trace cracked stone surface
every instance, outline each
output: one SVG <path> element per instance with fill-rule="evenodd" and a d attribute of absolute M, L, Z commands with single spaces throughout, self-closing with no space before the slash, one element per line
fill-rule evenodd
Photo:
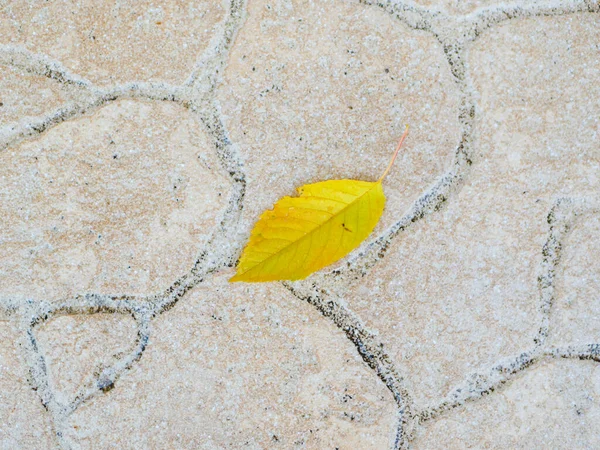
<path fill-rule="evenodd" d="M 92 379 L 93 372 L 100 372 L 103 368 L 112 364 L 124 354 L 130 352 L 135 340 L 137 330 L 134 322 L 131 317 L 113 314 L 100 314 L 90 317 L 83 315 L 64 316 L 56 318 L 44 324 L 37 333 L 37 339 L 49 367 L 49 381 L 57 392 L 57 396 L 65 403 L 75 395 L 81 386 Z"/>
<path fill-rule="evenodd" d="M 103 2 L 87 1 L 50 2 L 40 7 L 25 1 L 13 1 L 3 5 L 0 14 L 0 39 L 2 43 L 23 47 L 35 53 L 41 53 L 60 61 L 70 70 L 100 84 L 128 81 L 152 81 L 183 82 L 193 68 L 196 61 L 188 56 L 198 54 L 207 48 L 219 24 L 223 20 L 225 9 L 220 1 L 202 1 L 191 4 L 183 1 L 174 1 L 156 5 L 149 1 L 138 2 L 134 4 L 117 2 L 112 4 Z"/>
<path fill-rule="evenodd" d="M 441 45 L 428 33 L 411 31 L 380 10 L 349 2 L 280 2 L 273 6 L 267 0 L 250 2 L 247 22 L 237 37 L 222 84 L 217 93 L 232 140 L 239 145 L 241 158 L 247 171 L 248 193 L 243 219 L 248 227 L 281 196 L 293 194 L 296 186 L 328 179 L 378 180 L 409 116 L 414 138 L 400 157 L 397 169 L 389 175 L 386 211 L 376 231 L 380 232 L 390 225 L 447 166 L 459 137 L 456 113 L 459 100 Z M 265 191 L 265 181 L 272 187 Z"/>
<path fill-rule="evenodd" d="M 228 0 L 222 1 L 149 3 L 50 2 L 41 6 L 25 1 L 0 2 L 0 424 L 0 449 L 170 448 L 304 448 L 374 449 L 535 448 L 578 449 L 599 447 L 600 277 L 600 83 L 600 3 L 588 0 L 501 1 L 403 0 Z M 336 178 L 378 179 L 406 123 L 411 127 L 406 145 L 384 184 L 387 207 L 373 235 L 344 260 L 299 282 L 228 284 L 254 221 L 263 210 L 302 184 Z"/>
<path fill-rule="evenodd" d="M 372 377 L 341 330 L 329 323 L 311 306 L 299 300 L 278 284 L 260 285 L 228 284 L 230 270 L 190 292 L 184 304 L 164 314 L 153 323 L 157 339 L 152 341 L 139 365 L 120 380 L 123 388 L 113 394 L 96 399 L 73 414 L 69 430 L 84 447 L 157 448 L 172 446 L 183 448 L 349 448 L 385 448 L 390 446 L 390 430 L 396 422 L 395 404 L 390 393 L 378 379 Z M 85 425 L 96 419 L 99 425 L 92 431 Z"/>
<path fill-rule="evenodd" d="M 582 363 L 575 365 L 568 360 L 543 363 L 522 374 L 503 390 L 487 397 L 478 404 L 467 404 L 457 409 L 447 416 L 434 422 L 416 442 L 415 449 L 466 448 L 507 448 L 520 449 L 543 448 L 597 448 L 600 441 L 595 422 L 600 418 L 600 408 L 598 404 L 600 371 L 596 363 Z"/>
<path fill-rule="evenodd" d="M 168 286 L 174 278 L 191 267 L 201 246 L 220 219 L 230 187 L 204 133 L 199 128 L 199 121 L 178 105 L 124 100 L 99 109 L 95 114 L 59 125 L 39 139 L 24 143 L 14 149 L 0 154 L 2 177 L 0 183 L 3 199 L 0 210 L 10 228 L 2 236 L 0 280 L 5 294 L 58 299 L 89 291 L 102 292 L 150 293 Z"/>

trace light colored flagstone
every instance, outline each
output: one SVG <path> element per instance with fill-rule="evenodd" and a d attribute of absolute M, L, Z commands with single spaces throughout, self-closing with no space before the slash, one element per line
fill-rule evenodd
<path fill-rule="evenodd" d="M 597 321 L 599 184 L 598 2 L 586 0 L 552 0 L 536 2 L 454 1 L 235 0 L 216 2 L 120 5 L 52 3 L 36 9 L 23 1 L 1 5 L 0 16 L 0 448 L 374 448 L 597 448 L 597 366 L 600 349 Z M 374 237 L 330 270 L 317 273 L 302 282 L 248 286 L 227 284 L 252 224 L 260 212 L 298 185 L 333 178 L 377 179 L 406 123 L 411 123 L 411 137 L 385 187 L 389 202 Z"/>

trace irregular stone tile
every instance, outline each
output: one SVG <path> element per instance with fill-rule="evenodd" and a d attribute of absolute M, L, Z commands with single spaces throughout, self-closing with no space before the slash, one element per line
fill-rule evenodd
<path fill-rule="evenodd" d="M 62 85 L 45 77 L 32 75 L 13 67 L 0 65 L 2 76 L 0 80 L 0 127 L 8 123 L 24 120 L 31 116 L 40 116 L 59 107 L 74 96 L 72 92 L 64 89 Z"/>
<path fill-rule="evenodd" d="M 378 331 L 389 352 L 407 378 L 407 383 L 418 404 L 425 405 L 429 401 L 444 394 L 464 378 L 467 373 L 493 363 L 501 357 L 510 356 L 532 345 L 537 323 L 536 309 L 538 298 L 536 278 L 541 249 L 545 239 L 547 202 L 521 201 L 514 191 L 521 189 L 517 183 L 507 187 L 495 185 L 490 181 L 501 175 L 492 173 L 482 173 L 481 167 L 473 170 L 473 180 L 440 212 L 428 217 L 397 238 L 388 254 L 347 298 L 349 306 L 371 327 Z M 497 161 L 489 161 L 492 168 L 497 167 Z"/>
<path fill-rule="evenodd" d="M 14 324 L 7 320 L 0 320 L 0 449 L 27 449 L 54 448 L 56 444 L 51 426 L 50 416 L 44 409 L 38 396 L 32 389 L 27 380 L 28 370 L 19 353 L 19 333 Z"/>
<path fill-rule="evenodd" d="M 596 363 L 560 360 L 540 364 L 527 370 L 500 390 L 474 403 L 469 403 L 450 412 L 431 424 L 427 424 L 419 432 L 413 446 L 414 450 L 425 449 L 503 448 L 518 449 L 591 449 L 600 447 L 600 436 L 597 423 L 600 418 L 600 383 L 600 369 Z"/>
<path fill-rule="evenodd" d="M 325 319 L 311 306 L 294 298 L 279 284 L 230 284 L 226 281 L 233 273 L 229 271 L 199 285 L 171 310 L 155 319 L 150 343 L 140 362 L 117 382 L 110 394 L 98 396 L 71 416 L 69 438 L 86 448 L 90 446 L 128 448 L 163 448 L 167 446 L 182 448 L 300 448 L 381 449 L 391 447 L 397 421 L 397 411 L 391 394 L 372 371 L 368 369 L 344 334 Z"/>
<path fill-rule="evenodd" d="M 324 180 L 349 178 L 376 181 L 383 172 L 406 124 L 412 125 L 405 147 L 384 185 L 388 203 L 376 234 L 397 220 L 415 198 L 447 168 L 459 140 L 458 109 L 458 94 L 441 46 L 430 34 L 409 29 L 380 9 L 351 2 L 329 1 L 258 1 L 250 1 L 247 19 L 233 46 L 223 82 L 217 93 L 232 141 L 239 145 L 247 176 L 248 188 L 244 206 L 243 227 L 245 240 L 257 216 L 283 195 L 293 195 L 300 185 Z"/>
<path fill-rule="evenodd" d="M 600 72 L 597 43 L 600 39 L 600 24 L 595 14 L 576 14 L 554 18 L 540 18 L 512 21 L 487 31 L 474 45 L 469 62 L 480 96 L 481 153 L 501 151 L 508 166 L 526 182 L 527 195 L 536 195 L 545 198 L 564 196 L 597 196 L 600 184 L 600 150 L 597 144 L 600 131 L 600 86 L 597 82 Z M 558 269 L 556 303 L 552 316 L 558 328 L 551 334 L 562 343 L 571 338 L 577 341 L 587 342 L 592 336 L 585 336 L 597 327 L 586 328 L 580 320 L 587 305 L 592 306 L 596 297 L 587 295 L 588 291 L 579 291 L 583 280 L 576 281 L 574 277 L 589 275 L 590 289 L 597 277 L 598 269 L 593 260 L 595 240 L 586 237 L 589 233 L 593 234 L 595 219 L 584 218 L 575 228 L 583 231 L 583 236 L 576 231 L 567 240 L 564 257 Z M 537 167 L 527 175 L 522 170 L 528 167 Z M 575 329 L 569 326 L 577 322 Z"/>
<path fill-rule="evenodd" d="M 600 342 L 600 261 L 598 257 L 600 253 L 600 217 L 595 215 L 580 218 L 562 245 L 562 256 L 556 272 L 555 283 L 555 298 L 550 317 L 550 342 L 556 345 L 587 344 Z"/>
<path fill-rule="evenodd" d="M 59 317 L 46 323 L 39 328 L 36 333 L 38 344 L 49 368 L 49 376 L 50 384 L 59 401 L 64 404 L 72 401 L 78 390 L 96 380 L 104 368 L 108 368 L 120 359 L 127 355 L 134 349 L 137 332 L 136 322 L 130 317 L 120 314 L 96 314 L 92 315 L 76 315 Z"/>
<path fill-rule="evenodd" d="M 349 305 L 371 327 L 379 331 L 390 352 L 407 376 L 417 402 L 423 404 L 445 393 L 469 372 L 531 347 L 538 322 L 539 293 L 536 280 L 548 231 L 547 215 L 556 197 L 588 195 L 600 189 L 600 153 L 594 139 L 600 115 L 600 88 L 592 85 L 592 74 L 600 62 L 594 58 L 592 39 L 597 28 L 587 16 L 583 15 L 575 21 L 566 22 L 563 30 L 558 23 L 567 18 L 515 22 L 490 32 L 474 44 L 469 61 L 475 86 L 480 94 L 480 111 L 474 164 L 460 193 L 450 199 L 447 206 L 397 238 L 387 256 L 349 297 Z M 558 43 L 568 39 L 571 50 Z"/>
<path fill-rule="evenodd" d="M 166 287 L 189 269 L 220 218 L 227 201 L 230 184 L 222 173 L 212 145 L 202 130 L 202 125 L 191 113 L 176 104 L 121 101 L 102 108 L 93 115 L 58 125 L 34 141 L 27 142 L 0 154 L 0 212 L 2 228 L 0 239 L 0 279 L 4 295 L 52 299 L 68 297 L 83 292 L 118 293 L 153 293 Z"/>
<path fill-rule="evenodd" d="M 199 54 L 207 47 L 225 13 L 222 2 L 212 1 L 189 2 L 177 1 L 156 4 L 150 1 L 109 3 L 89 1 L 50 2 L 35 6 L 28 2 L 9 2 L 0 9 L 0 43 L 22 46 L 35 53 L 44 53 L 61 62 L 72 71 L 97 83 L 104 84 L 131 81 L 167 81 L 175 84 L 183 82 L 191 72 Z"/>

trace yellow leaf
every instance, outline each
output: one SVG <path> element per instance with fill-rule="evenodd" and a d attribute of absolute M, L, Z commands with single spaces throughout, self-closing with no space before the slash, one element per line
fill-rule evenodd
<path fill-rule="evenodd" d="M 352 180 L 331 180 L 305 185 L 297 189 L 300 197 L 284 197 L 275 204 L 272 210 L 267 210 L 261 215 L 252 232 L 238 264 L 236 275 L 232 277 L 230 281 L 258 282 L 280 280 L 295 280 L 302 279 L 314 272 L 342 258 L 358 246 L 373 231 L 381 216 L 386 202 L 382 187 L 382 181 L 389 171 L 408 132 L 408 127 L 401 139 L 388 167 L 380 179 L 375 182 Z"/>

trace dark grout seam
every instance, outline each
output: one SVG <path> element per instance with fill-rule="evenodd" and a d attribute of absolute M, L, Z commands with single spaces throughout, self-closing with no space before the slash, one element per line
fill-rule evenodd
<path fill-rule="evenodd" d="M 338 284 L 349 284 L 366 276 L 377 262 L 384 258 L 392 240 L 415 223 L 442 208 L 450 196 L 459 191 L 472 163 L 471 146 L 474 139 L 476 107 L 474 99 L 475 91 L 471 84 L 465 62 L 466 45 L 476 39 L 485 29 L 510 19 L 540 16 L 556 16 L 579 12 L 600 12 L 600 4 L 580 3 L 567 5 L 501 6 L 484 9 L 465 17 L 456 17 L 389 0 L 385 2 L 364 0 L 360 3 L 377 6 L 411 28 L 431 33 L 443 47 L 450 70 L 461 96 L 458 117 L 462 132 L 451 169 L 419 197 L 403 217 L 363 250 L 350 257 L 345 266 L 325 274 L 319 274 L 303 284 L 305 289 L 313 282 L 313 290 Z M 477 374 L 474 380 L 468 380 L 453 392 L 437 406 L 417 414 L 411 412 L 411 407 L 406 408 L 406 404 L 412 404 L 406 389 L 399 390 L 395 387 L 403 384 L 395 369 L 389 372 L 389 377 L 398 377 L 392 382 L 381 376 L 378 370 L 369 362 L 373 358 L 382 357 L 380 363 L 393 368 L 393 362 L 387 354 L 377 354 L 362 346 L 348 335 L 369 366 L 374 369 L 397 400 L 400 418 L 395 441 L 395 449 L 408 448 L 412 437 L 412 430 L 415 426 L 463 403 L 481 397 L 537 361 L 541 350 L 524 352 L 511 361 L 498 363 L 487 373 Z M 553 270 L 559 260 L 552 252 L 557 250 L 551 240 L 557 238 L 552 233 L 544 249 L 544 263 L 551 269 L 540 282 L 540 287 L 544 284 L 546 293 L 542 295 L 541 312 L 548 311 L 551 305 Z M 547 332 L 547 313 L 543 319 L 537 339 L 543 341 Z M 454 27 L 463 31 L 463 35 L 457 39 L 448 36 L 448 30 Z M 326 317 L 326 311 L 322 309 L 323 301 L 312 303 Z M 344 325 L 334 321 L 342 330 Z M 384 343 L 377 343 L 382 349 Z"/>
<path fill-rule="evenodd" d="M 564 240 L 576 221 L 587 215 L 600 213 L 600 199 L 582 198 L 561 198 L 556 201 L 547 217 L 549 228 L 548 238 L 543 246 L 538 283 L 540 294 L 538 310 L 540 314 L 540 327 L 534 339 L 532 348 L 519 354 L 515 357 L 502 359 L 491 367 L 468 375 L 464 381 L 454 388 L 439 402 L 420 411 L 415 418 L 419 424 L 435 419 L 449 411 L 470 402 L 478 400 L 497 390 L 510 380 L 528 368 L 545 359 L 552 358 L 564 358 L 600 361 L 600 344 L 592 344 L 557 348 L 546 345 L 550 330 L 549 325 L 551 310 L 554 298 L 554 286 L 557 269 L 560 263 L 560 256 Z"/>
<path fill-rule="evenodd" d="M 359 354 L 368 366 L 372 369 L 391 392 L 399 409 L 399 424 L 395 441 L 396 448 L 404 448 L 402 443 L 406 441 L 405 434 L 405 429 L 408 423 L 408 418 L 412 416 L 410 396 L 404 384 L 403 378 L 399 375 L 392 360 L 384 350 L 384 344 L 380 342 L 374 334 L 367 329 L 356 315 L 331 296 L 328 292 L 313 283 L 307 282 L 286 282 L 282 283 L 295 297 L 312 305 L 325 317 L 332 321 L 336 326 L 344 332 L 346 336 L 355 346 Z"/>
<path fill-rule="evenodd" d="M 51 59 L 44 55 L 34 53 L 29 51 L 22 47 L 17 47 L 6 45 L 0 45 L 0 65 L 8 65 L 22 70 L 30 74 L 45 77 L 53 80 L 64 85 L 69 85 L 86 90 L 91 88 L 92 84 L 87 80 L 72 74 L 60 63 Z"/>
<path fill-rule="evenodd" d="M 147 297 L 87 295 L 76 297 L 55 307 L 42 302 L 29 302 L 23 307 L 11 299 L 0 300 L 0 306 L 9 313 L 19 315 L 26 323 L 26 346 L 31 364 L 32 384 L 52 416 L 59 442 L 64 449 L 72 446 L 63 435 L 61 425 L 74 410 L 98 393 L 109 391 L 123 371 L 129 369 L 142 355 L 149 341 L 151 320 L 172 307 L 191 289 L 220 268 L 233 265 L 239 249 L 227 239 L 229 231 L 237 226 L 245 194 L 246 182 L 236 147 L 229 141 L 214 94 L 226 64 L 228 52 L 245 17 L 245 1 L 231 0 L 230 9 L 215 45 L 209 47 L 184 86 L 172 86 L 161 83 L 130 83 L 107 90 L 95 89 L 89 82 L 69 73 L 58 63 L 20 49 L 0 50 L 0 63 L 5 61 L 30 73 L 46 76 L 60 83 L 92 91 L 91 101 L 70 104 L 25 126 L 16 124 L 0 130 L 0 151 L 26 139 L 38 136 L 58 124 L 93 111 L 112 101 L 127 98 L 138 98 L 156 101 L 174 101 L 198 113 L 214 143 L 218 157 L 232 181 L 233 191 L 221 223 L 189 273 L 180 278 L 161 294 Z M 293 295 L 311 304 L 345 333 L 363 359 L 393 394 L 399 411 L 399 421 L 394 448 L 409 448 L 412 428 L 468 401 L 474 400 L 492 392 L 513 376 L 545 357 L 589 359 L 599 361 L 600 345 L 541 349 L 547 335 L 547 318 L 552 302 L 552 277 L 548 287 L 540 280 L 542 324 L 533 350 L 496 364 L 489 371 L 471 375 L 439 404 L 416 413 L 411 397 L 384 346 L 347 307 L 322 287 L 335 282 L 348 282 L 364 277 L 377 262 L 384 257 L 393 239 L 416 222 L 439 210 L 459 188 L 471 164 L 471 146 L 474 134 L 475 103 L 464 60 L 465 45 L 493 25 L 515 18 L 569 14 L 575 12 L 600 12 L 600 4 L 590 1 L 528 6 L 505 6 L 483 9 L 469 16 L 457 17 L 400 2 L 361 0 L 365 4 L 380 7 L 410 28 L 431 33 L 442 45 L 453 76 L 461 94 L 461 102 L 458 113 L 462 131 L 451 168 L 418 199 L 404 216 L 360 253 L 353 256 L 345 267 L 323 275 L 317 274 L 311 282 L 283 283 Z M 118 361 L 97 379 L 95 386 L 83 388 L 68 406 L 57 404 L 48 380 L 46 363 L 35 338 L 34 327 L 55 316 L 63 314 L 91 314 L 108 311 L 132 315 L 139 326 L 135 351 Z M 448 31 L 448 23 L 458 26 L 467 26 L 461 39 L 455 40 L 443 35 Z M 559 263 L 552 252 L 559 248 L 550 243 L 547 248 L 549 268 Z M 220 262 L 211 258 L 216 248 L 227 248 L 227 257 Z"/>
<path fill-rule="evenodd" d="M 229 13 L 225 19 L 224 32 L 215 49 L 203 60 L 207 65 L 202 72 L 210 82 L 208 88 L 203 91 L 200 86 L 173 86 L 162 83 L 129 83 L 105 90 L 96 88 L 87 81 L 75 82 L 78 78 L 68 73 L 64 67 L 41 56 L 19 50 L 12 52 L 0 47 L 0 61 L 15 65 L 31 73 L 42 75 L 64 84 L 75 84 L 88 90 L 92 97 L 88 102 L 73 103 L 58 109 L 46 117 L 39 118 L 27 125 L 13 124 L 0 130 L 0 151 L 15 145 L 25 139 L 38 136 L 59 124 L 93 111 L 113 101 L 129 98 L 137 98 L 155 101 L 174 101 L 199 114 L 208 136 L 212 138 L 215 151 L 232 184 L 232 193 L 219 225 L 190 271 L 159 295 L 143 296 L 84 294 L 56 305 L 43 301 L 26 300 L 25 304 L 14 299 L 0 299 L 0 306 L 7 314 L 18 316 L 25 332 L 24 351 L 29 365 L 30 383 L 51 416 L 59 446 L 66 449 L 74 448 L 64 433 L 66 419 L 80 406 L 99 393 L 111 391 L 121 374 L 141 358 L 149 342 L 152 319 L 171 308 L 192 288 L 202 282 L 205 277 L 223 267 L 232 265 L 239 250 L 228 238 L 230 230 L 237 226 L 245 193 L 246 183 L 236 146 L 231 143 L 221 118 L 214 94 L 221 72 L 236 34 L 245 17 L 245 1 L 231 0 Z M 59 315 L 94 314 L 103 312 L 131 315 L 137 323 L 138 332 L 133 351 L 104 370 L 91 385 L 83 386 L 68 404 L 62 404 L 57 400 L 49 381 L 47 363 L 35 336 L 35 327 Z M 211 257 L 217 249 L 228 248 L 228 256 L 221 260 Z"/>

